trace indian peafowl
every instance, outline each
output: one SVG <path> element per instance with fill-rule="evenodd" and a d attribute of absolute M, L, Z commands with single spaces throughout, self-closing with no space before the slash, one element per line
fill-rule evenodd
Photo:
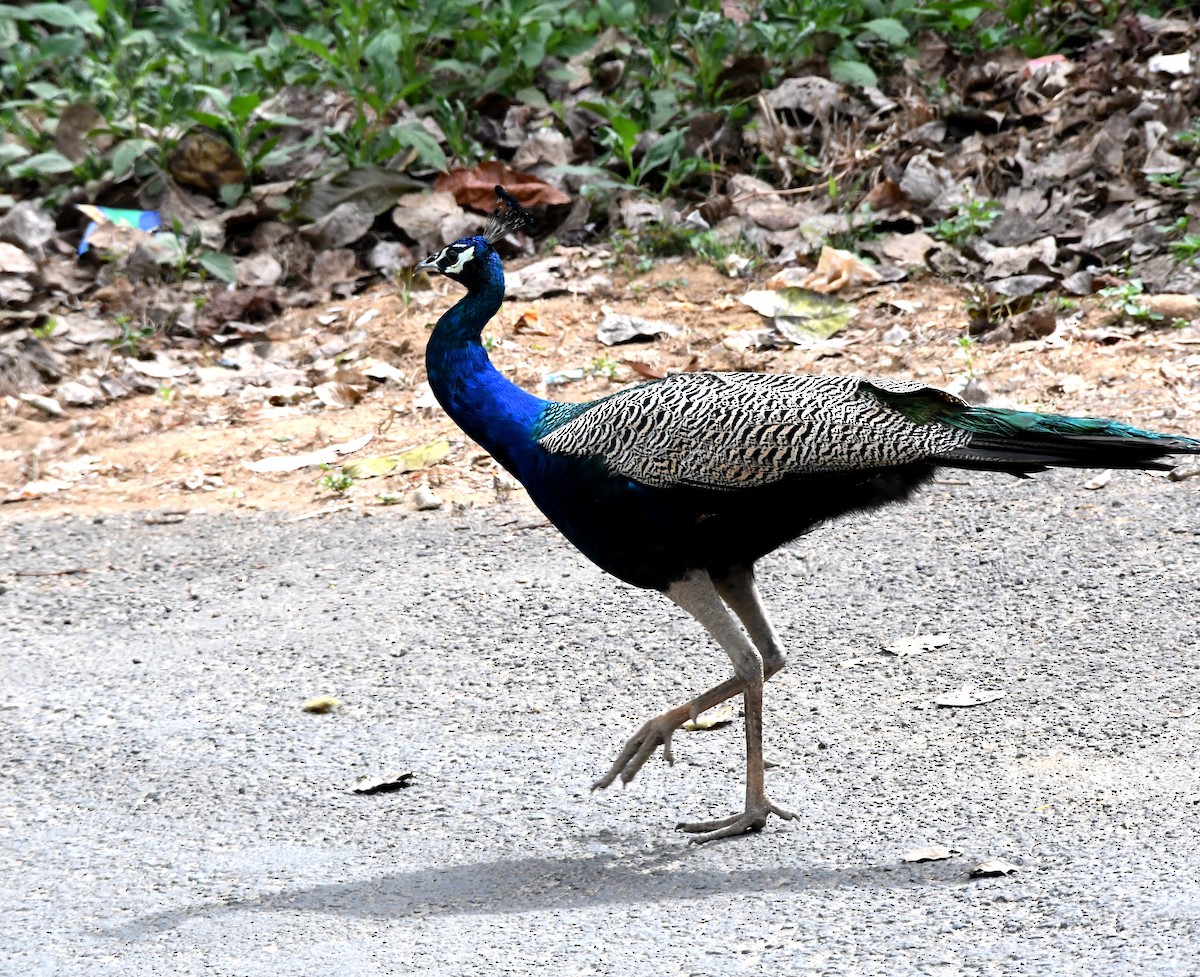
<path fill-rule="evenodd" d="M 591 403 L 545 401 L 515 386 L 491 365 L 480 334 L 502 303 L 506 283 L 495 242 L 528 223 L 528 214 L 499 186 L 500 204 L 482 235 L 457 240 L 416 267 L 448 276 L 466 287 L 467 294 L 440 318 L 428 342 L 426 360 L 430 387 L 451 418 L 525 485 L 532 500 L 569 540 L 600 567 L 631 585 L 659 590 L 696 619 L 727 654 L 735 675 L 695 698 L 648 721 L 630 739 L 595 788 L 632 779 L 660 745 L 670 763 L 672 734 L 684 721 L 737 694 L 744 697 L 747 772 L 745 810 L 728 818 L 677 826 L 704 841 L 762 829 L 770 813 L 788 820 L 796 816 L 771 802 L 765 792 L 762 741 L 762 685 L 784 666 L 784 651 L 756 592 L 753 567 L 758 559 L 828 519 L 907 499 L 943 466 L 1025 474 L 1055 466 L 1148 469 L 1169 468 L 1159 460 L 1172 453 L 1200 454 L 1200 440 L 1149 432 L 1111 421 L 972 406 L 948 393 L 914 382 L 889 379 L 712 372 L 677 375 L 627 388 Z"/>

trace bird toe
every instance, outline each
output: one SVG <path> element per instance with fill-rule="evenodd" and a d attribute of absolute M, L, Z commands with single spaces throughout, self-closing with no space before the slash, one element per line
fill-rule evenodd
<path fill-rule="evenodd" d="M 761 803 L 748 806 L 744 812 L 721 819 L 699 822 L 682 822 L 676 825 L 676 830 L 696 835 L 690 841 L 695 844 L 701 844 L 718 839 L 759 832 L 765 825 L 769 816 L 773 814 L 784 820 L 794 820 L 798 816 L 789 810 L 781 807 L 764 798 Z"/>

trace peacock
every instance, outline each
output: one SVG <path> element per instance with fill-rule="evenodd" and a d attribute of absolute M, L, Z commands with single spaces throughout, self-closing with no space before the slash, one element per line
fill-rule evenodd
<path fill-rule="evenodd" d="M 954 395 L 916 382 L 888 378 L 695 372 L 648 381 L 585 404 L 547 401 L 514 385 L 491 364 L 480 334 L 503 302 L 506 278 L 495 246 L 502 237 L 529 224 L 529 215 L 503 187 L 494 188 L 500 203 L 481 234 L 456 241 L 417 264 L 418 269 L 445 275 L 466 287 L 467 294 L 439 319 L 427 343 L 426 362 L 430 388 L 450 417 L 525 486 L 531 499 L 572 544 L 604 570 L 633 586 L 658 590 L 697 620 L 731 659 L 733 676 L 689 701 L 652 718 L 634 733 L 593 789 L 631 781 L 657 749 L 672 763 L 672 735 L 684 722 L 737 694 L 744 699 L 746 770 L 744 810 L 726 818 L 678 824 L 699 843 L 762 829 L 771 814 L 790 820 L 796 815 L 767 798 L 762 739 L 764 683 L 785 666 L 784 649 L 756 590 L 754 567 L 758 559 L 834 517 L 905 501 L 944 467 L 1006 472 L 1023 476 L 1055 466 L 1130 469 L 1169 469 L 1160 459 L 1172 454 L 1200 454 L 1200 440 L 1145 431 L 1114 421 L 970 405 Z"/>

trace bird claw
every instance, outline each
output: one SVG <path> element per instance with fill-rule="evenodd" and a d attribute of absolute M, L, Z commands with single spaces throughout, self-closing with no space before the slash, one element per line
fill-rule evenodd
<path fill-rule="evenodd" d="M 676 825 L 676 830 L 696 834 L 690 841 L 694 844 L 701 844 L 722 838 L 760 831 L 765 826 L 768 816 L 773 814 L 784 820 L 796 819 L 796 814 L 771 802 L 764 796 L 760 802 L 748 805 L 744 812 L 723 819 L 701 822 L 684 822 Z"/>
<path fill-rule="evenodd" d="M 663 758 L 668 765 L 673 765 L 674 759 L 671 746 L 673 734 L 683 720 L 676 715 L 677 709 L 648 720 L 628 741 L 606 774 L 592 785 L 593 790 L 607 788 L 619 776 L 623 784 L 629 784 L 661 744 Z"/>

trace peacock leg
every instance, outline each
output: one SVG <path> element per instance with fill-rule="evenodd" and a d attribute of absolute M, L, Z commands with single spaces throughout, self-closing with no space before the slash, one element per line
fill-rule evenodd
<path fill-rule="evenodd" d="M 747 812 L 724 819 L 678 825 L 679 830 L 708 834 L 693 840 L 701 842 L 759 829 L 763 825 L 747 817 L 755 803 L 765 804 L 766 810 L 786 820 L 796 818 L 795 814 L 772 803 L 765 796 L 765 765 L 762 755 L 762 683 L 755 692 L 750 684 L 745 686 L 747 739 Z M 781 644 L 767 616 L 756 588 L 752 566 L 738 566 L 712 578 L 715 588 L 724 601 L 738 616 L 762 657 L 764 682 L 784 667 L 785 661 Z M 748 698 L 757 695 L 758 708 L 752 708 Z M 757 731 L 750 728 L 756 721 Z"/>
<path fill-rule="evenodd" d="M 618 776 L 626 784 L 632 780 L 658 747 L 662 745 L 664 761 L 673 765 L 671 742 L 674 731 L 689 719 L 693 720 L 703 712 L 744 691 L 744 685 L 740 679 L 733 678 L 720 683 L 689 702 L 668 710 L 646 722 L 626 743 L 616 760 L 604 776 L 593 784 L 593 790 L 609 787 Z"/>
<path fill-rule="evenodd" d="M 785 666 L 785 659 L 782 646 L 769 620 L 757 590 L 752 566 L 738 565 L 727 569 L 724 573 L 713 576 L 713 583 L 720 596 L 739 618 L 763 659 L 764 680 L 768 680 Z"/>
<path fill-rule="evenodd" d="M 604 776 L 593 785 L 593 790 L 609 787 L 619 777 L 626 784 L 632 780 L 661 744 L 666 763 L 673 764 L 671 744 L 673 732 L 688 720 L 694 720 L 703 712 L 745 691 L 745 685 L 740 678 L 734 677 L 715 686 L 685 704 L 668 710 L 646 722 L 626 743 L 616 760 Z M 711 579 L 719 595 L 738 616 L 762 657 L 764 682 L 783 668 L 785 661 L 781 645 L 767 617 L 757 592 L 751 566 L 737 566 Z"/>
<path fill-rule="evenodd" d="M 694 842 L 699 843 L 761 830 L 770 814 L 775 814 L 785 820 L 795 819 L 796 815 L 770 801 L 765 792 L 765 772 L 762 747 L 762 695 L 763 683 L 761 677 L 758 681 L 746 680 L 745 711 L 747 758 L 746 802 L 744 812 L 722 819 L 700 822 L 685 822 L 677 825 L 677 830 L 695 834 Z"/>
<path fill-rule="evenodd" d="M 770 802 L 765 793 L 762 741 L 762 691 L 765 678 L 764 660 L 723 603 L 717 586 L 707 572 L 696 571 L 667 589 L 666 595 L 695 618 L 727 653 L 734 667 L 736 678 L 721 684 L 686 706 L 671 710 L 647 724 L 664 745 L 664 753 L 669 756 L 670 735 L 691 709 L 711 697 L 715 703 L 742 691 L 745 701 L 747 756 L 746 804 L 743 813 L 719 821 L 680 824 L 679 829 L 697 834 L 696 843 L 762 829 L 771 813 L 786 819 L 795 816 Z M 634 772 L 653 751 L 658 742 L 648 734 L 637 744 L 643 728 L 622 753 L 634 754 L 628 762 Z M 626 765 L 621 757 L 600 785 L 606 785 Z M 725 590 L 729 578 L 723 578 L 721 588 Z"/>

